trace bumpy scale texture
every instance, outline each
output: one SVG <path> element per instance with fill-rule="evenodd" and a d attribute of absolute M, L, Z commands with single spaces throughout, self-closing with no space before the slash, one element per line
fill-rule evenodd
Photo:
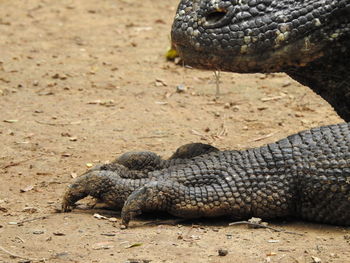
<path fill-rule="evenodd" d="M 329 102 L 344 120 L 350 121 L 350 0 L 182 0 L 179 5 L 172 29 L 172 38 L 173 44 L 179 52 L 185 63 L 198 68 L 221 70 L 245 73 L 250 72 L 285 72 L 298 81 L 311 88 Z"/>
<path fill-rule="evenodd" d="M 262 147 L 240 151 L 221 151 L 211 146 L 200 144 L 183 145 L 169 160 L 163 160 L 152 152 L 126 153 L 110 164 L 96 167 L 77 179 L 67 190 L 64 196 L 62 206 L 63 211 L 69 211 L 75 202 L 89 195 L 117 209 L 122 209 L 123 224 L 127 226 L 132 217 L 146 211 L 164 211 L 177 216 L 187 218 L 229 216 L 236 219 L 254 217 L 269 218 L 291 216 L 317 222 L 350 226 L 350 124 L 343 124 L 321 127 L 293 135 L 274 143 Z"/>

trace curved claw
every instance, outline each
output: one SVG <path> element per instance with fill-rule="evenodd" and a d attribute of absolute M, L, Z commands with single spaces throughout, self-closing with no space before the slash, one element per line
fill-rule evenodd
<path fill-rule="evenodd" d="M 66 198 L 63 198 L 63 200 L 61 206 L 61 212 L 70 212 L 72 209 L 70 204 Z"/>
<path fill-rule="evenodd" d="M 90 176 L 89 177 L 89 174 L 86 175 L 81 177 L 74 183 L 70 185 L 69 186 L 63 197 L 62 204 L 61 206 L 62 212 L 70 212 L 77 201 L 85 197 L 89 194 L 87 190 L 87 183 Z"/>
<path fill-rule="evenodd" d="M 142 208 L 144 204 L 147 197 L 147 190 L 146 186 L 144 186 L 134 191 L 127 199 L 124 205 L 121 213 L 122 221 L 122 227 L 123 225 L 126 229 L 127 228 L 130 221 L 133 217 L 141 214 L 142 212 Z"/>
<path fill-rule="evenodd" d="M 152 181 L 144 186 L 139 188 L 129 195 L 122 209 L 121 215 L 122 219 L 122 227 L 127 228 L 130 221 L 136 216 L 142 214 L 143 211 L 147 211 L 159 209 L 162 205 L 165 197 L 163 193 L 158 189 L 160 185 L 158 181 Z"/>
<path fill-rule="evenodd" d="M 104 194 L 109 193 L 110 189 L 114 185 L 113 178 L 113 172 L 104 171 L 100 171 L 96 169 L 92 169 L 84 175 L 78 178 L 74 183 L 69 186 L 63 197 L 62 204 L 62 212 L 69 212 L 73 208 L 75 203 L 80 200 L 89 195 L 98 199 Z"/>

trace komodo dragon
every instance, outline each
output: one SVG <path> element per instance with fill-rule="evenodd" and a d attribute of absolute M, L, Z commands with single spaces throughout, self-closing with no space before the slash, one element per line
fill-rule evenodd
<path fill-rule="evenodd" d="M 62 210 L 69 211 L 76 201 L 90 195 L 122 211 L 122 224 L 127 225 L 132 217 L 146 211 L 165 211 L 177 216 L 187 218 L 230 216 L 237 219 L 255 216 L 265 218 L 292 216 L 311 221 L 350 226 L 350 122 L 313 129 L 290 136 L 277 142 L 257 148 L 239 151 L 221 151 L 208 145 L 192 144 L 183 146 L 168 160 L 163 160 L 157 155 L 150 152 L 126 153 L 110 164 L 95 167 L 79 178 L 67 189 L 63 199 Z M 202 68 L 241 72 L 269 72 L 282 71 L 304 84 L 308 85 L 330 103 L 344 120 L 350 121 L 350 86 L 349 82 L 350 50 L 350 0 L 196 0 L 182 0 L 179 5 L 172 30 L 172 40 L 186 64 Z"/>

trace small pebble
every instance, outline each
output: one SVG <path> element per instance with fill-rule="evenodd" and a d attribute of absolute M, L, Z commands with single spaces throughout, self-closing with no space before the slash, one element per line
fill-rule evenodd
<path fill-rule="evenodd" d="M 176 90 L 177 93 L 182 93 L 186 91 L 186 87 L 182 84 L 178 84 L 180 85 L 177 85 Z"/>
<path fill-rule="evenodd" d="M 221 256 L 226 256 L 228 254 L 228 250 L 224 249 L 219 249 L 218 251 L 218 255 Z"/>

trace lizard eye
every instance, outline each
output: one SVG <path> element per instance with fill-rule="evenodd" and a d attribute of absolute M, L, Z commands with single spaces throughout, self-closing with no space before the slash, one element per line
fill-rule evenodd
<path fill-rule="evenodd" d="M 205 19 L 204 28 L 209 28 L 207 29 L 213 28 L 217 28 L 225 26 L 231 23 L 234 16 L 237 12 L 239 8 L 218 8 L 206 14 Z"/>
<path fill-rule="evenodd" d="M 206 17 L 206 21 L 208 25 L 217 23 L 219 21 L 223 18 L 224 18 L 227 13 L 227 11 L 223 10 L 217 10 L 217 11 L 209 13 Z"/>

